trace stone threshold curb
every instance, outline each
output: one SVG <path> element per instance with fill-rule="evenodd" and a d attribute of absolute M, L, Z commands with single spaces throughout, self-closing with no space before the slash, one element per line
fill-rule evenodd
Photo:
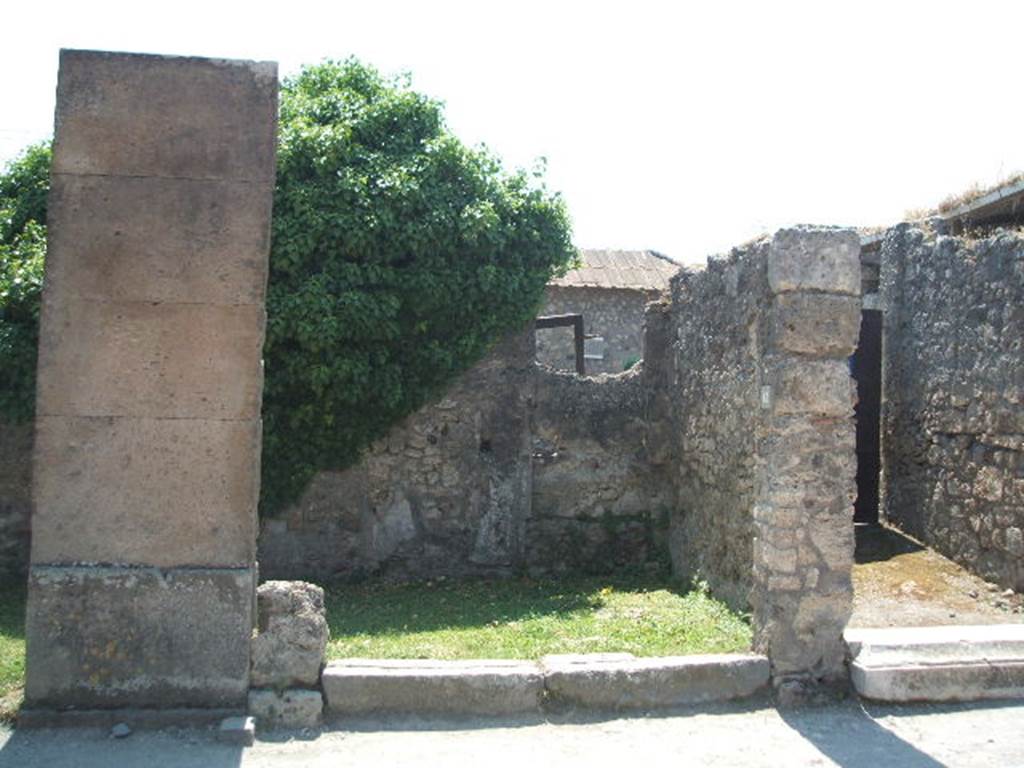
<path fill-rule="evenodd" d="M 768 658 L 754 654 L 732 654 L 639 658 L 626 654 L 549 655 L 538 662 L 493 660 L 449 661 L 353 659 L 328 663 L 322 675 L 326 716 L 353 716 L 373 714 L 395 714 L 493 716 L 535 713 L 572 708 L 603 710 L 652 709 L 743 698 L 755 694 L 769 683 Z"/>
<path fill-rule="evenodd" d="M 991 625 L 849 630 L 844 634 L 850 653 L 850 675 L 855 691 L 866 698 L 884 702 L 961 701 L 1014 698 L 1024 698 L 1024 625 Z"/>

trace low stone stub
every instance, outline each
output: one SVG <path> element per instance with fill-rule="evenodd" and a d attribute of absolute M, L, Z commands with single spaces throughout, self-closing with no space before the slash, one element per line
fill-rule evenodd
<path fill-rule="evenodd" d="M 861 283 L 860 240 L 856 230 L 801 226 L 777 231 L 771 241 L 768 254 L 767 275 L 770 289 L 775 294 L 793 291 L 815 291 L 859 296 Z"/>
<path fill-rule="evenodd" d="M 198 690 L 204 707 L 245 707 L 248 685 L 248 665 L 251 619 L 252 572 L 248 569 L 169 569 L 114 567 L 33 567 L 30 574 L 26 632 L 29 659 L 25 695 L 28 708 L 81 709 L 124 706 L 167 708 L 197 706 Z"/>
<path fill-rule="evenodd" d="M 274 62 L 262 62 L 74 50 L 61 50 L 57 95 L 58 117 L 52 173 L 130 176 L 152 176 L 274 182 L 276 125 L 267 115 L 277 115 L 277 68 Z"/>
<path fill-rule="evenodd" d="M 34 528 L 46 533 L 32 538 L 32 563 L 69 564 L 80 562 L 139 563 L 162 567 L 182 566 L 239 567 L 251 564 L 255 555 L 256 510 L 259 488 L 260 422 L 129 418 L 81 418 L 56 416 L 37 418 Z"/>
<path fill-rule="evenodd" d="M 311 687 L 319 683 L 329 631 L 325 614 L 324 593 L 321 587 L 302 581 L 268 581 L 258 587 L 257 594 L 258 633 L 252 640 L 251 680 L 254 686 L 282 689 L 303 686 Z"/>

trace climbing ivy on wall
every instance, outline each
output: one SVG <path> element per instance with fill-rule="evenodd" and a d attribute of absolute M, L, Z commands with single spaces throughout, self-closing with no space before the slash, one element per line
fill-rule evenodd
<path fill-rule="evenodd" d="M 310 66 L 282 85 L 265 351 L 264 430 L 261 511 L 271 513 L 295 498 L 319 469 L 341 468 L 355 461 L 364 447 L 439 391 L 451 378 L 480 358 L 501 336 L 526 325 L 535 314 L 550 275 L 564 270 L 574 258 L 567 212 L 561 198 L 545 189 L 539 171 L 506 173 L 488 150 L 464 146 L 445 126 L 441 104 L 412 90 L 407 78 L 390 78 L 354 60 Z M 49 162 L 48 147 L 34 147 L 8 169 L 0 186 L 0 417 L 22 419 L 31 416 Z"/>

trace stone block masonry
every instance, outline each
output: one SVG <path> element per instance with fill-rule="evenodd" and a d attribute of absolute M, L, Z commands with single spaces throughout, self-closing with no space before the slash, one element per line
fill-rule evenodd
<path fill-rule="evenodd" d="M 884 514 L 887 520 L 984 578 L 1024 592 L 1024 235 L 1019 229 L 975 231 L 968 236 L 951 237 L 924 225 L 901 225 L 888 232 L 882 246 L 882 304 L 884 312 L 882 438 Z"/>
<path fill-rule="evenodd" d="M 78 51 L 61 52 L 48 231 L 48 255 L 41 321 L 34 472 L 34 510 L 28 607 L 26 708 L 245 707 L 248 686 L 255 580 L 256 503 L 258 499 L 264 302 L 273 185 L 277 88 L 276 64 Z"/>
<path fill-rule="evenodd" d="M 856 469 L 853 412 L 855 389 L 846 361 L 857 345 L 860 289 L 859 236 L 852 230 L 798 228 L 776 232 L 765 253 L 770 301 L 765 319 L 774 332 L 767 335 L 760 367 L 761 422 L 756 433 L 754 586 L 750 597 L 754 609 L 755 649 L 770 657 L 773 681 L 783 700 L 804 698 L 822 686 L 845 686 L 843 630 L 852 610 L 852 572 L 854 545 L 852 518 Z M 796 316 L 815 318 L 815 332 L 797 339 L 791 332 L 801 324 L 791 311 L 794 305 L 802 309 Z"/>
<path fill-rule="evenodd" d="M 853 415 L 854 391 L 845 359 L 855 350 L 860 308 L 859 239 L 854 231 L 803 227 L 778 231 L 774 236 L 733 251 L 728 257 L 710 261 L 707 271 L 682 274 L 673 281 L 673 312 L 676 328 L 676 416 L 678 420 L 678 500 L 672 523 L 672 554 L 678 572 L 702 576 L 716 592 L 741 607 L 748 596 L 754 611 L 755 649 L 771 658 L 773 682 L 784 698 L 798 698 L 844 679 L 842 631 L 852 609 L 853 505 L 855 468 Z"/>

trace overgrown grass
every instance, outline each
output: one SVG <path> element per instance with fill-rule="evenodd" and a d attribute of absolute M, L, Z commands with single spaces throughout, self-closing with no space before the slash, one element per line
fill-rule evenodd
<path fill-rule="evenodd" d="M 742 651 L 750 648 L 751 634 L 748 622 L 702 590 L 667 587 L 664 579 L 625 576 L 550 580 L 499 580 L 439 581 L 423 584 L 333 586 L 327 590 L 327 606 L 331 635 L 327 658 L 358 657 L 456 659 L 483 658 L 534 658 L 555 653 L 627 652 L 643 656 Z"/>
<path fill-rule="evenodd" d="M 25 614 L 25 586 L 20 585 L 0 585 L 0 722 L 7 723 L 12 722 L 22 699 L 24 678 L 25 640 L 24 624 Z"/>
<path fill-rule="evenodd" d="M 946 214 L 965 204 L 972 202 L 1002 187 L 1024 181 L 1024 171 L 1004 176 L 994 184 L 983 185 L 977 182 L 960 192 L 948 196 L 933 208 L 919 208 L 909 209 L 904 212 L 904 221 L 916 221 L 940 214 Z"/>

